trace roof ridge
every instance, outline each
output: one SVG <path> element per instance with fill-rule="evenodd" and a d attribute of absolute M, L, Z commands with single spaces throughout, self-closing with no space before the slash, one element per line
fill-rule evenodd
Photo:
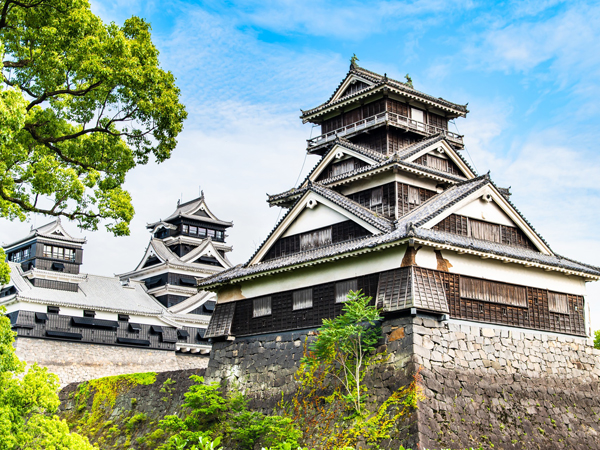
<path fill-rule="evenodd" d="M 323 196 L 323 193 L 319 192 L 319 189 L 323 189 L 326 195 L 328 194 L 335 198 L 336 197 L 341 198 L 345 201 L 350 202 L 354 206 L 358 207 L 364 216 L 370 217 L 372 221 L 378 222 L 383 221 L 385 225 L 383 226 L 389 230 L 380 230 L 383 231 L 389 231 L 393 229 L 393 222 L 385 217 L 379 215 L 373 211 L 365 207 L 359 203 L 319 183 L 313 183 L 308 189 L 313 191 Z M 352 211 L 347 211 L 355 215 L 357 214 Z M 337 205 L 345 209 L 342 204 Z M 335 200 L 331 199 L 330 200 L 335 202 Z"/>

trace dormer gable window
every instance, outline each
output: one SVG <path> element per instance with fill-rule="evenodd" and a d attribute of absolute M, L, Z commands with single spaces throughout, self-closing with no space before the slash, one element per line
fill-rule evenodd
<path fill-rule="evenodd" d="M 346 173 L 350 172 L 354 170 L 354 160 L 352 159 L 347 159 L 347 160 L 340 162 L 332 164 L 332 175 L 330 176 L 334 177 Z"/>

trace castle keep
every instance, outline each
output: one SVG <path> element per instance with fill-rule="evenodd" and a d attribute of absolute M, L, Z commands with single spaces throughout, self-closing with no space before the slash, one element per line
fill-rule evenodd
<path fill-rule="evenodd" d="M 0 305 L 5 306 L 13 328 L 17 333 L 17 352 L 27 363 L 38 362 L 58 374 L 63 384 L 115 374 L 205 367 L 211 346 L 204 336 L 215 304 L 214 293 L 197 290 L 197 279 L 211 275 L 231 266 L 225 255 L 232 248 L 225 244 L 225 231 L 232 223 L 219 220 L 208 208 L 203 196 L 177 206 L 176 211 L 166 219 L 148 225 L 152 238 L 144 256 L 134 271 L 113 277 L 80 273 L 85 240 L 72 237 L 58 220 L 34 229 L 27 235 L 5 246 L 11 270 L 11 282 L 0 289 Z"/>
<path fill-rule="evenodd" d="M 199 282 L 199 288 L 217 293 L 217 301 L 206 335 L 214 344 L 206 375 L 208 380 L 233 382 L 253 398 L 256 406 L 268 409 L 295 389 L 294 375 L 305 346 L 324 319 L 340 314 L 349 291 L 363 290 L 382 311 L 384 338 L 378 351 L 389 353 L 389 360 L 371 371 L 366 381 L 374 391 L 369 401 L 379 405 L 421 368 L 426 399 L 411 420 L 409 431 L 389 444 L 425 448 L 467 448 L 489 443 L 501 448 L 564 448 L 565 444 L 597 449 L 600 432 L 596 415 L 600 410 L 598 398 L 599 352 L 591 344 L 585 283 L 600 279 L 600 268 L 557 255 L 510 200 L 510 191 L 496 185 L 488 174 L 478 175 L 462 156 L 463 137 L 448 130 L 448 122 L 466 116 L 467 107 L 416 91 L 410 83 L 403 83 L 361 68 L 354 63 L 330 99 L 318 107 L 302 112 L 301 120 L 321 126 L 321 135 L 308 140 L 307 152 L 321 157 L 306 179 L 288 191 L 269 196 L 270 205 L 284 208 L 287 212 L 248 261 Z"/>

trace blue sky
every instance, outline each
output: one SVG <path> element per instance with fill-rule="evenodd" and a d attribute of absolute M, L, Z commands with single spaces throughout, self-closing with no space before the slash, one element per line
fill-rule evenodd
<path fill-rule="evenodd" d="M 120 23 L 133 14 L 144 18 L 152 24 L 154 41 L 161 52 L 161 64 L 176 75 L 189 116 L 173 157 L 167 163 L 136 168 L 126 179 L 137 209 L 130 238 L 114 238 L 104 232 L 83 232 L 88 239 L 84 268 L 87 272 L 109 274 L 131 270 L 141 258 L 149 237 L 144 224 L 170 214 L 179 198 L 192 199 L 203 188 L 212 210 L 224 219 L 235 221 L 228 241 L 234 245 L 233 262 L 244 262 L 274 225 L 280 211 L 267 207 L 265 193 L 273 194 L 292 187 L 304 162 L 303 174 L 317 162 L 312 156 L 305 159 L 305 140 L 317 131 L 298 120 L 300 109 L 312 108 L 326 100 L 347 72 L 350 57 L 356 52 L 361 66 L 400 80 L 409 72 L 417 89 L 459 103 L 469 103 L 469 117 L 456 120 L 456 128 L 465 136 L 466 156 L 481 173 L 489 171 L 499 186 L 511 186 L 515 203 L 557 253 L 600 266 L 600 240 L 597 223 L 600 207 L 600 155 L 597 150 L 600 125 L 600 4 L 592 2 L 528 1 L 491 2 L 436 0 L 413 2 L 379 1 L 176 1 L 94 0 L 91 8 L 105 20 Z M 600 329 L 600 287 L 589 285 L 593 326 Z M 0 229 L 8 242 L 22 234 L 29 226 L 2 221 Z M 31 222 L 39 225 L 44 219 L 35 217 Z"/>

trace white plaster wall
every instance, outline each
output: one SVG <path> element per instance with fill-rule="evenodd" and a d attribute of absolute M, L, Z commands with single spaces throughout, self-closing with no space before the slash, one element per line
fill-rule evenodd
<path fill-rule="evenodd" d="M 354 257 L 295 270 L 270 277 L 263 277 L 241 283 L 243 297 L 250 298 L 288 290 L 297 289 L 323 283 L 375 273 L 400 267 L 407 245 L 402 245 L 379 251 L 375 251 Z M 574 276 L 568 276 L 562 273 L 535 268 L 527 268 L 523 265 L 511 263 L 507 264 L 493 259 L 482 259 L 476 256 L 459 254 L 448 250 L 442 250 L 442 256 L 452 264 L 449 272 L 497 281 L 533 287 L 577 295 L 585 295 L 586 289 L 584 278 Z M 423 247 L 417 251 L 416 260 L 418 266 L 437 270 L 437 260 L 433 247 Z M 232 301 L 231 297 L 227 300 L 218 298 L 218 302 Z"/>
<path fill-rule="evenodd" d="M 314 209 L 305 208 L 299 216 L 294 221 L 285 232 L 282 237 L 298 234 L 346 221 L 349 219 L 347 217 L 319 203 Z"/>
<path fill-rule="evenodd" d="M 455 214 L 461 215 L 472 218 L 486 221 L 508 226 L 515 226 L 515 224 L 499 206 L 493 202 L 488 202 L 481 199 L 476 199 L 455 212 Z"/>
<path fill-rule="evenodd" d="M 520 264 L 506 263 L 492 259 L 484 259 L 471 255 L 460 255 L 453 251 L 442 250 L 442 256 L 452 264 L 449 272 L 497 281 L 545 289 L 578 295 L 585 295 L 585 283 L 583 278 L 574 276 L 568 276 L 562 273 L 535 268 L 528 268 Z M 437 262 L 433 247 L 423 247 L 417 252 L 416 261 L 419 266 L 433 269 L 437 269 Z"/>

